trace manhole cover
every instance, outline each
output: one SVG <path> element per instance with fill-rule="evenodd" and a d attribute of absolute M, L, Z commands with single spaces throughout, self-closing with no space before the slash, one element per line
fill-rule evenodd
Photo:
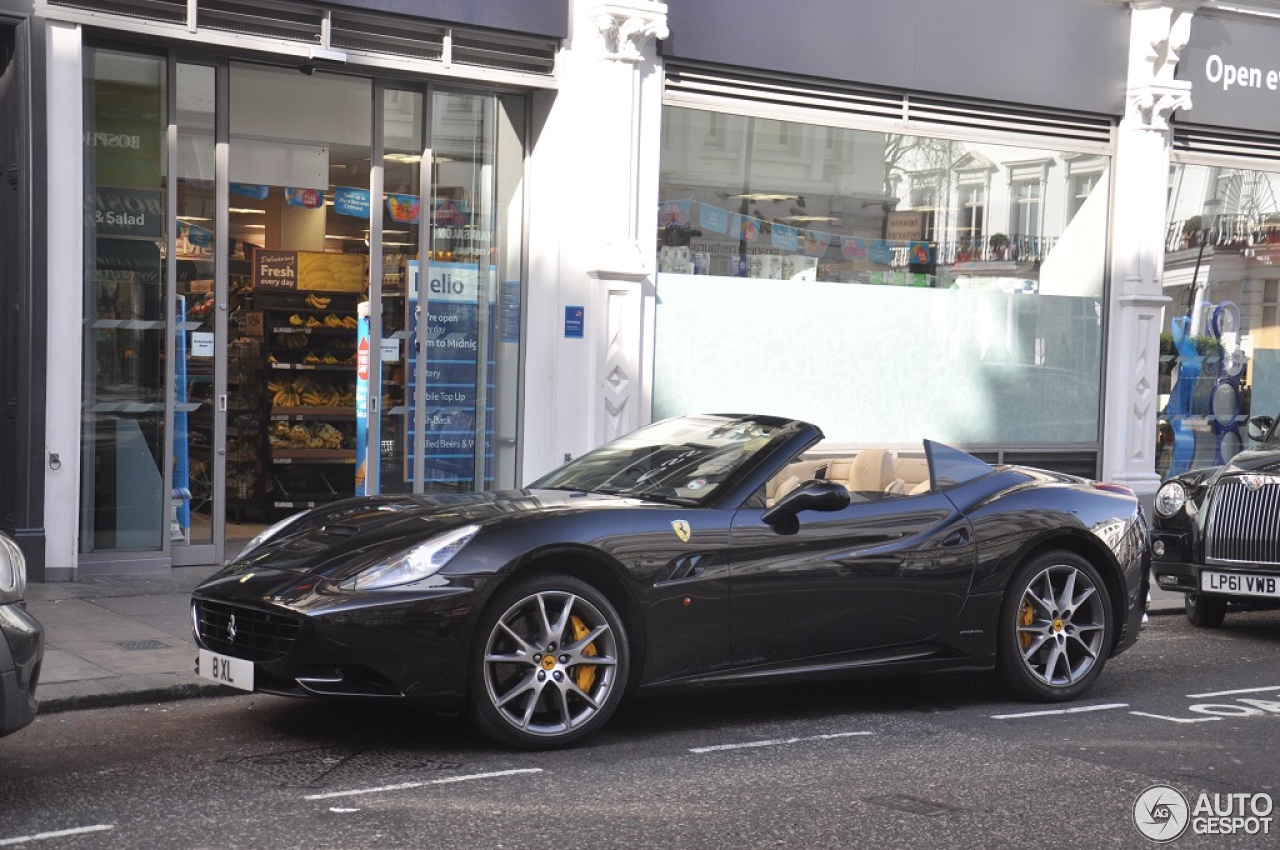
<path fill-rule="evenodd" d="M 943 803 L 900 794 L 893 794 L 867 798 L 867 802 L 905 812 L 927 816 L 935 816 L 946 813 L 964 811 L 962 809 Z"/>
<path fill-rule="evenodd" d="M 388 777 L 459 768 L 461 763 L 434 759 L 400 751 L 375 749 L 363 750 L 348 748 L 313 748 L 309 749 L 254 755 L 229 759 L 227 761 L 274 780 L 285 786 L 321 787 L 332 781 L 373 777 Z"/>
<path fill-rule="evenodd" d="M 119 641 L 114 643 L 126 650 L 135 651 L 164 649 L 171 648 L 169 645 L 158 640 L 132 640 L 128 641 Z"/>

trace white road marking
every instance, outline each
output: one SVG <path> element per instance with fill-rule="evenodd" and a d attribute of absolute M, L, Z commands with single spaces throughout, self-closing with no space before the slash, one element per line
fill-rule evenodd
<path fill-rule="evenodd" d="M 114 829 L 114 825 L 95 825 L 93 826 L 75 828 L 4 839 L 0 839 L 0 846 L 8 846 L 22 844 L 37 841 L 111 830 Z"/>
<path fill-rule="evenodd" d="M 1104 704 L 1100 705 L 1076 707 L 1067 709 L 1045 710 L 1009 714 L 991 715 L 991 719 L 1013 719 L 1090 712 L 1126 708 L 1129 704 Z"/>
<path fill-rule="evenodd" d="M 1272 686 L 1270 687 L 1265 687 L 1231 690 L 1198 694 L 1187 695 L 1187 698 L 1194 698 L 1198 699 L 1249 693 L 1265 692 L 1267 691 L 1280 692 L 1280 686 Z"/>
<path fill-rule="evenodd" d="M 320 794 L 306 795 L 303 799 L 310 800 L 321 800 L 362 795 L 417 788 L 421 787 L 519 775 L 541 773 L 543 769 L 537 768 L 517 769 L 487 773 L 450 777 L 439 779 L 415 782 L 403 783 L 378 787 Z"/>
<path fill-rule="evenodd" d="M 1177 718 L 1144 712 L 1132 711 L 1131 714 L 1141 716 L 1165 720 L 1177 723 L 1194 723 L 1205 722 L 1223 719 L 1219 717 L 1187 718 Z"/>
<path fill-rule="evenodd" d="M 785 745 L 806 742 L 831 740 L 856 736 L 868 736 L 874 733 L 863 731 L 852 732 L 828 734 L 806 737 L 798 737 L 786 739 L 775 739 L 742 743 L 718 745 L 694 748 L 690 748 L 690 753 L 701 754 L 720 751 Z"/>

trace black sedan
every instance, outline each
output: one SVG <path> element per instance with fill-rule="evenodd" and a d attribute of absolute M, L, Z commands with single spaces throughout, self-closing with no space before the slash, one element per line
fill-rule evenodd
<path fill-rule="evenodd" d="M 194 592 L 192 612 L 202 676 L 249 690 L 322 698 L 408 698 L 467 713 L 481 730 L 499 741 L 530 749 L 567 745 L 601 728 L 626 692 L 774 681 L 816 680 L 890 671 L 995 670 L 1018 696 L 1052 701 L 1076 698 L 1092 686 L 1107 659 L 1138 639 L 1149 567 L 1148 531 L 1138 501 L 1127 489 L 1034 469 L 992 465 L 944 445 L 927 441 L 916 455 L 874 449 L 845 453 L 823 451 L 821 430 L 804 422 L 764 416 L 704 415 L 661 421 L 580 457 L 523 490 L 451 495 L 385 495 L 346 500 L 292 517 L 270 529 Z"/>
<path fill-rule="evenodd" d="M 23 602 L 26 585 L 26 563 L 22 551 L 9 536 L 0 532 L 0 736 L 7 735 L 31 723 L 37 711 L 35 695 L 43 653 L 43 628 L 27 611 Z"/>
<path fill-rule="evenodd" d="M 1236 454 L 1226 465 L 1194 470 L 1167 480 L 1157 493 L 1152 527 L 1153 549 L 1153 573 L 1160 588 L 1184 593 L 1186 615 L 1192 624 L 1212 629 L 1221 625 L 1229 608 L 1280 608 L 1280 428 L 1272 417 L 1261 416 L 1248 421 L 1248 435 L 1257 448 Z"/>

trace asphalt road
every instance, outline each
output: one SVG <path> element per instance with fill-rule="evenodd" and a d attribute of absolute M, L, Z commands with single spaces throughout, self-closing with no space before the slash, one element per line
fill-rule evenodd
<path fill-rule="evenodd" d="M 1154 618 L 1136 647 L 1112 662 L 1087 700 L 1051 707 L 1008 701 L 982 677 L 955 676 L 861 681 L 832 686 L 755 688 L 626 703 L 604 733 L 576 750 L 539 754 L 503 750 L 483 740 L 459 720 L 431 717 L 397 706 L 332 706 L 250 695 L 50 715 L 0 743 L 0 847 L 63 848 L 569 848 L 1151 847 L 1134 824 L 1134 801 L 1152 784 L 1169 784 L 1196 806 L 1199 795 L 1265 794 L 1280 801 L 1280 612 L 1232 615 L 1217 633 L 1192 629 L 1180 615 Z M 1194 835 L 1190 830 L 1171 847 L 1275 847 L 1276 834 Z"/>

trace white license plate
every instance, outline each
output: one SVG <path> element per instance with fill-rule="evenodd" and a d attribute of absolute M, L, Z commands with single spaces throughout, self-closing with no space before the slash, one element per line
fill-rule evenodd
<path fill-rule="evenodd" d="M 1280 598 L 1280 577 L 1271 575 L 1260 575 L 1206 571 L 1200 573 L 1200 589 L 1207 592 L 1250 596 Z"/>
<path fill-rule="evenodd" d="M 198 659 L 198 674 L 202 677 L 226 685 L 251 692 L 254 687 L 254 663 L 249 661 L 219 654 L 200 648 Z"/>

